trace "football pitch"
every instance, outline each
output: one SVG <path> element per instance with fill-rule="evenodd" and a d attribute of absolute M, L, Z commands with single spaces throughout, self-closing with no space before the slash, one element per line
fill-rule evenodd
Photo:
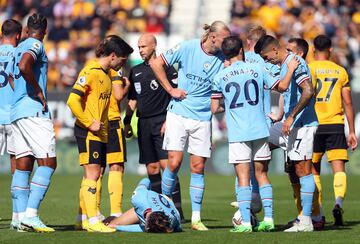
<path fill-rule="evenodd" d="M 282 233 L 283 225 L 296 216 L 296 212 L 292 197 L 290 185 L 286 176 L 271 175 L 274 191 L 274 206 L 276 231 L 271 233 L 254 233 L 242 234 L 228 232 L 232 228 L 231 219 L 235 210 L 229 203 L 234 200 L 234 177 L 209 174 L 205 177 L 206 187 L 202 213 L 203 222 L 210 228 L 209 232 L 195 232 L 190 229 L 191 205 L 189 198 L 189 176 L 181 176 L 183 204 L 184 212 L 187 221 L 183 226 L 184 232 L 171 234 L 122 233 L 118 232 L 109 234 L 97 233 L 90 233 L 83 231 L 74 231 L 73 226 L 78 207 L 78 191 L 81 175 L 59 175 L 55 174 L 49 191 L 40 210 L 40 216 L 43 221 L 56 229 L 56 233 L 20 233 L 8 229 L 11 216 L 11 203 L 9 193 L 10 177 L 6 175 L 1 175 L 0 180 L 0 231 L 0 243 L 129 243 L 243 243 L 249 242 L 256 243 L 305 243 L 359 243 L 360 229 L 360 196 L 359 192 L 360 176 L 348 175 L 348 190 L 345 205 L 345 216 L 346 226 L 339 228 L 332 226 L 333 219 L 331 213 L 333 202 L 332 175 L 322 177 L 323 195 L 323 203 L 327 221 L 325 230 L 311 233 Z M 123 211 L 129 208 L 132 191 L 141 177 L 133 175 L 124 175 L 124 198 Z M 102 211 L 104 215 L 109 214 L 109 200 L 107 192 L 107 180 L 105 176 L 103 186 Z"/>

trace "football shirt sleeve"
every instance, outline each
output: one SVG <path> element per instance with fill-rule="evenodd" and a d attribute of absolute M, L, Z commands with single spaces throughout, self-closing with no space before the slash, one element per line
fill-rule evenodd
<path fill-rule="evenodd" d="M 221 82 L 221 77 L 219 74 L 215 76 L 212 82 L 212 91 L 211 98 L 214 99 L 219 99 L 223 97 L 223 94 L 222 94 L 220 82 Z"/>
<path fill-rule="evenodd" d="M 349 89 L 350 89 L 350 85 L 348 75 L 345 69 L 343 67 L 341 71 L 342 73 L 342 85 L 343 89 L 345 87 Z"/>
<path fill-rule="evenodd" d="M 123 77 L 122 79 L 123 75 L 122 69 L 121 69 L 117 71 L 116 71 L 112 69 L 110 71 L 110 77 L 113 85 L 114 84 L 122 85 L 124 84 Z"/>
<path fill-rule="evenodd" d="M 265 86 L 265 88 L 270 90 L 275 88 L 280 81 L 280 70 L 269 70 L 266 66 L 262 68 L 263 77 Z"/>
<path fill-rule="evenodd" d="M 177 44 L 177 45 L 170 49 L 160 55 L 164 62 L 167 66 L 170 66 L 176 63 L 180 63 L 183 55 L 183 53 L 186 47 L 185 42 L 184 42 Z"/>
<path fill-rule="evenodd" d="M 87 113 L 84 113 L 82 103 L 82 98 L 90 88 L 92 78 L 93 74 L 88 71 L 84 70 L 83 69 L 80 73 L 78 78 L 73 87 L 71 91 L 68 99 L 67 104 L 77 119 L 87 128 L 92 124 L 93 120 L 93 119 L 88 116 Z"/>
<path fill-rule="evenodd" d="M 38 40 L 34 39 L 32 42 L 29 42 L 27 47 L 25 53 L 29 53 L 34 59 L 36 61 L 44 52 L 44 50 L 43 43 Z"/>
<path fill-rule="evenodd" d="M 311 80 L 311 78 L 308 74 L 308 69 L 309 69 L 306 63 L 300 62 L 299 66 L 298 66 L 294 72 L 293 77 L 293 78 L 298 85 L 300 86 L 301 84 L 302 83 L 307 80 Z"/>

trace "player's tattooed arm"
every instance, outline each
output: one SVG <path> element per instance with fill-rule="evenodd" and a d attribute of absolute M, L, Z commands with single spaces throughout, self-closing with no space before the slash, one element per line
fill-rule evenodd
<path fill-rule="evenodd" d="M 304 109 L 314 94 L 314 89 L 310 79 L 306 79 L 299 85 L 302 91 L 300 99 L 291 112 L 287 119 L 285 120 L 283 124 L 282 131 L 285 135 L 288 135 L 290 131 L 291 126 L 295 118 L 298 114 L 298 113 Z"/>
<path fill-rule="evenodd" d="M 213 114 L 222 113 L 225 111 L 224 104 L 221 104 L 221 99 L 213 98 L 211 100 L 211 110 Z"/>

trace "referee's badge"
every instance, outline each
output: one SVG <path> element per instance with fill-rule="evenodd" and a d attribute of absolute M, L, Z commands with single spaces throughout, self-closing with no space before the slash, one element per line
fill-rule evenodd
<path fill-rule="evenodd" d="M 141 93 L 141 83 L 139 82 L 135 82 L 134 85 L 135 89 L 138 95 L 139 94 Z"/>
<path fill-rule="evenodd" d="M 150 88 L 153 90 L 157 90 L 159 86 L 159 85 L 156 80 L 152 80 L 150 84 Z"/>

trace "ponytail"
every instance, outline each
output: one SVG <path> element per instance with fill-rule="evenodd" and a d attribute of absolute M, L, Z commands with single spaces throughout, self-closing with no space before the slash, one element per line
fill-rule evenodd
<path fill-rule="evenodd" d="M 214 32 L 218 32 L 222 30 L 226 30 L 226 31 L 230 32 L 230 30 L 226 24 L 224 22 L 220 21 L 214 21 L 211 25 L 205 24 L 204 24 L 203 28 L 205 32 L 204 33 L 201 39 L 202 42 L 205 42 L 208 38 L 210 33 Z"/>

